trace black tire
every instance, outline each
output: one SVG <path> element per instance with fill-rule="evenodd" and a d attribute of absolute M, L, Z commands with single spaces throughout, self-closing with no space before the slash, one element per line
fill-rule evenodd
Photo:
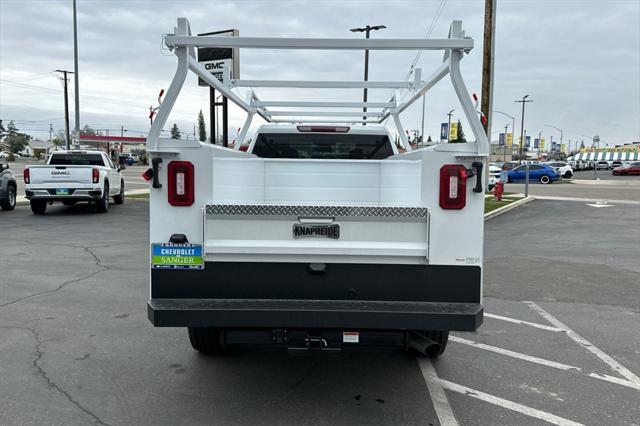
<path fill-rule="evenodd" d="M 551 183 L 551 180 L 549 176 L 547 175 L 543 175 L 541 176 L 540 176 L 539 180 L 541 184 L 547 184 Z"/>
<path fill-rule="evenodd" d="M 45 213 L 46 211 L 47 205 L 46 201 L 40 200 L 31 200 L 30 203 L 31 209 L 33 213 L 37 215 L 41 215 Z"/>
<path fill-rule="evenodd" d="M 63 205 L 66 206 L 74 206 L 77 202 L 78 201 L 68 200 L 66 201 L 62 201 Z"/>
<path fill-rule="evenodd" d="M 114 196 L 114 204 L 119 205 L 123 204 L 124 202 L 125 196 L 124 181 L 121 182 L 121 187 L 120 191 L 118 195 Z"/>
<path fill-rule="evenodd" d="M 224 340 L 224 330 L 218 328 L 204 327 L 188 327 L 189 338 L 192 348 L 206 355 L 218 354 L 222 353 L 226 348 Z"/>
<path fill-rule="evenodd" d="M 573 175 L 573 173 L 569 171 L 568 171 L 562 176 L 565 178 L 571 178 Z"/>
<path fill-rule="evenodd" d="M 109 206 L 109 186 L 108 182 L 105 182 L 102 198 L 98 201 L 96 203 L 96 211 L 100 213 L 104 213 L 108 212 Z"/>
<path fill-rule="evenodd" d="M 13 184 L 9 184 L 4 198 L 0 199 L 0 208 L 3 210 L 14 210 L 16 203 L 16 188 Z"/>

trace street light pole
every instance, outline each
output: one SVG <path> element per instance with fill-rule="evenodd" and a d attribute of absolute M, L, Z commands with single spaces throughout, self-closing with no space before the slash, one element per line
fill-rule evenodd
<path fill-rule="evenodd" d="M 450 135 L 451 131 L 450 127 L 451 123 L 451 117 L 454 110 L 455 112 L 455 109 L 453 109 L 447 113 L 448 117 L 448 121 L 447 136 L 447 143 L 451 142 L 450 141 Z"/>
<path fill-rule="evenodd" d="M 385 29 L 387 27 L 383 25 L 378 25 L 372 26 L 368 25 L 362 28 L 353 28 L 349 30 L 352 32 L 365 32 L 366 36 L 366 40 L 370 38 L 370 31 Z M 369 50 L 365 49 L 365 58 L 364 77 L 364 81 L 367 82 L 368 80 Z M 367 89 L 365 86 L 364 91 L 363 100 L 366 104 L 367 100 Z M 367 106 L 363 106 L 363 112 L 366 113 L 367 111 Z M 366 115 L 364 115 L 362 119 L 366 121 Z M 364 122 L 363 125 L 367 125 Z"/>
<path fill-rule="evenodd" d="M 520 159 L 522 160 L 524 157 L 524 123 L 525 107 L 525 103 L 530 102 L 532 102 L 532 100 L 526 99 L 530 96 L 528 94 L 524 96 L 523 96 L 522 100 L 518 100 L 514 102 L 518 103 L 522 103 L 522 107 L 521 128 L 521 133 L 520 144 L 519 149 L 520 147 Z"/>
<path fill-rule="evenodd" d="M 508 126 L 509 128 L 509 124 L 508 122 L 505 126 L 505 130 L 503 144 L 503 162 L 506 162 L 506 148 L 507 132 Z"/>
<path fill-rule="evenodd" d="M 513 141 L 513 134 L 515 131 L 515 117 L 501 111 L 495 110 L 493 110 L 493 112 L 502 114 L 503 115 L 512 119 L 512 143 Z M 505 133 L 505 152 L 506 150 L 506 142 L 507 136 Z"/>
<path fill-rule="evenodd" d="M 562 146 L 563 140 L 563 129 L 561 129 L 558 127 L 551 125 L 545 124 L 544 126 L 556 129 L 557 130 L 560 132 L 560 146 Z M 554 156 L 555 158 L 555 155 Z"/>

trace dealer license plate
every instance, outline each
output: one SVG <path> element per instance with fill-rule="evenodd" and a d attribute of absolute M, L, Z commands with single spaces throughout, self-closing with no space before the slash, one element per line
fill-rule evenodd
<path fill-rule="evenodd" d="M 202 245 L 196 244 L 177 244 L 168 243 L 164 244 L 152 244 L 152 269 L 203 269 L 204 265 Z"/>

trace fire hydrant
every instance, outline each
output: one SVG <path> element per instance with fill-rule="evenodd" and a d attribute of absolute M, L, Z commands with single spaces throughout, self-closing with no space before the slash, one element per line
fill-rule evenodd
<path fill-rule="evenodd" d="M 498 201 L 502 201 L 502 197 L 504 190 L 504 185 L 502 181 L 499 181 L 495 183 L 493 191 L 495 197 Z"/>

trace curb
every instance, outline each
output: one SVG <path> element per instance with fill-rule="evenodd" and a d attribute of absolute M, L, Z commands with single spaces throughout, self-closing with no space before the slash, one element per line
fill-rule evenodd
<path fill-rule="evenodd" d="M 146 189 L 139 189 L 135 190 L 125 191 L 125 198 L 128 194 L 129 195 L 148 194 L 150 190 Z M 31 201 L 27 200 L 24 196 L 18 196 L 16 202 L 16 206 L 20 206 L 29 205 Z"/>
<path fill-rule="evenodd" d="M 485 221 L 489 219 L 493 218 L 509 211 L 515 208 L 525 204 L 536 199 L 532 196 L 528 196 L 530 197 L 523 198 L 517 201 L 515 201 L 507 205 L 494 210 L 484 215 L 484 219 Z"/>

